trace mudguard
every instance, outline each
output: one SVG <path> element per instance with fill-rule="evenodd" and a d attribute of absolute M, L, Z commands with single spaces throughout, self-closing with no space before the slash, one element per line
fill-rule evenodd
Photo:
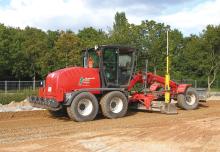
<path fill-rule="evenodd" d="M 179 84 L 177 88 L 177 94 L 184 93 L 186 92 L 187 88 L 191 87 L 193 85 L 189 84 Z"/>

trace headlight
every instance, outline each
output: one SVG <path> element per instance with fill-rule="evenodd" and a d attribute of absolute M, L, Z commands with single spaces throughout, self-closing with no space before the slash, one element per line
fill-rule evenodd
<path fill-rule="evenodd" d="M 48 92 L 52 92 L 52 87 L 48 87 Z"/>

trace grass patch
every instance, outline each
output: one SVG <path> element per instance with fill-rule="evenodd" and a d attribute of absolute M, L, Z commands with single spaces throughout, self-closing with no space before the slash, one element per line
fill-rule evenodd
<path fill-rule="evenodd" d="M 220 88 L 211 88 L 211 92 L 220 92 Z"/>
<path fill-rule="evenodd" d="M 37 95 L 38 91 L 39 90 L 32 91 L 34 90 L 21 90 L 16 92 L 10 93 L 11 92 L 7 93 L 0 93 L 0 104 L 7 104 L 13 101 L 18 102 L 22 101 L 28 97 L 29 96 L 33 95 Z"/>

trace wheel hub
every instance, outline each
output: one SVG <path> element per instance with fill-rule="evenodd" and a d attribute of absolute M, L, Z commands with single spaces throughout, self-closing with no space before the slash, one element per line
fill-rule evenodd
<path fill-rule="evenodd" d="M 114 109 L 116 106 L 116 102 L 111 102 L 111 107 Z"/>
<path fill-rule="evenodd" d="M 196 101 L 196 96 L 193 94 L 188 94 L 186 97 L 186 103 L 189 105 L 193 105 Z"/>
<path fill-rule="evenodd" d="M 113 113 L 117 113 L 121 112 L 121 111 L 123 108 L 123 104 L 122 99 L 118 98 L 119 97 L 115 97 L 111 99 L 113 100 L 110 101 L 110 109 Z"/>
<path fill-rule="evenodd" d="M 83 104 L 81 104 L 79 108 L 81 109 L 79 110 L 83 110 L 81 111 L 85 110 L 85 105 Z"/>
<path fill-rule="evenodd" d="M 91 100 L 87 99 L 84 99 L 80 100 L 78 104 L 78 108 L 77 109 L 80 115 L 87 116 L 91 114 L 93 109 L 93 106 Z"/>

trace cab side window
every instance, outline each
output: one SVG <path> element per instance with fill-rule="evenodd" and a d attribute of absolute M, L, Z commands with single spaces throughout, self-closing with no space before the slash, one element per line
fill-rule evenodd
<path fill-rule="evenodd" d="M 129 54 L 119 54 L 119 84 L 122 85 L 127 85 L 129 81 L 132 68 L 132 55 L 131 53 Z"/>

